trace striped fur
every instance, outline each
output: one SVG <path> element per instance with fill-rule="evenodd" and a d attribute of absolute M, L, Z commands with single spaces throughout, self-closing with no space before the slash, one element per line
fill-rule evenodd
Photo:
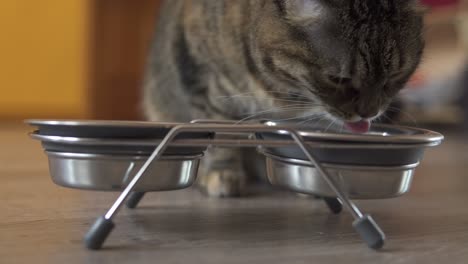
<path fill-rule="evenodd" d="M 416 1 L 406 0 L 167 0 L 163 6 L 145 78 L 143 107 L 147 117 L 152 120 L 175 121 L 188 121 L 201 118 L 228 119 L 240 119 L 262 111 L 274 116 L 289 117 L 317 113 L 326 113 L 327 117 L 338 120 L 354 120 L 358 116 L 366 118 L 374 117 L 383 112 L 397 93 L 404 85 L 419 63 L 423 49 L 422 30 L 422 16 Z M 239 153 L 232 153 L 225 158 L 230 160 Z"/>

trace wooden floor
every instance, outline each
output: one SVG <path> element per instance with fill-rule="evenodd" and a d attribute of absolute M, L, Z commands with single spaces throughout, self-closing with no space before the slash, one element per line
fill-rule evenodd
<path fill-rule="evenodd" d="M 27 136 L 28 127 L 0 123 L 0 259 L 0 263 L 270 263 L 468 263 L 468 143 L 461 140 L 460 134 L 448 134 L 446 142 L 440 147 L 429 151 L 418 170 L 410 193 L 400 198 L 387 200 L 359 201 L 358 205 L 365 211 L 371 213 L 387 235 L 387 242 L 384 250 L 375 252 L 363 245 L 351 226 L 352 218 L 346 213 L 337 216 L 329 213 L 322 202 L 286 193 L 269 193 L 241 199 L 207 199 L 193 189 L 148 195 L 137 210 L 122 209 L 115 222 L 117 226 L 101 251 L 89 251 L 83 248 L 82 237 L 96 217 L 102 214 L 116 197 L 117 193 L 105 193 L 71 190 L 54 185 L 49 178 L 47 161 L 38 142 L 30 140 Z"/>

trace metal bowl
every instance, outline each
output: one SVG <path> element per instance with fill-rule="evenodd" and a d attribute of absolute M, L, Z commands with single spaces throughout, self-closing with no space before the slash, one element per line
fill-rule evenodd
<path fill-rule="evenodd" d="M 351 166 L 331 164 L 323 164 L 329 175 L 343 192 L 347 194 L 350 199 L 380 199 L 397 197 L 409 191 L 413 176 L 414 171 L 418 163 L 400 166 Z M 271 184 L 289 190 L 296 192 L 316 195 L 324 197 L 336 197 L 336 195 L 330 188 L 318 171 L 307 161 L 282 157 L 268 153 L 262 152 L 266 157 L 267 175 Z"/>
<path fill-rule="evenodd" d="M 156 122 L 142 121 L 129 121 L 107 120 L 52 120 L 30 119 L 25 121 L 27 124 L 38 127 L 38 134 L 43 135 L 68 137 L 87 138 L 103 138 L 122 139 L 162 139 L 173 128 L 181 123 Z M 192 139 L 207 138 L 211 138 L 214 134 L 207 132 L 186 132 L 177 136 L 177 138 L 188 138 Z"/>
<path fill-rule="evenodd" d="M 403 166 L 417 163 L 422 159 L 425 148 L 438 145 L 443 141 L 443 136 L 439 133 L 423 129 L 399 126 L 378 125 L 374 125 L 369 133 L 365 134 L 353 134 L 345 132 L 335 131 L 329 131 L 324 127 L 308 125 L 297 127 L 298 132 L 303 138 L 309 150 L 320 162 L 334 164 L 358 166 Z M 279 156 L 284 157 L 301 160 L 307 160 L 307 158 L 301 149 L 297 146 L 283 146 L 279 147 L 265 147 L 266 152 Z M 275 132 L 267 132 L 257 133 L 257 137 L 268 140 L 284 140 L 290 137 L 286 132 L 279 131 Z M 270 126 L 287 125 L 288 122 L 279 123 L 269 122 L 264 123 Z"/>
<path fill-rule="evenodd" d="M 288 126 L 296 129 L 301 136 L 307 141 L 321 141 L 351 143 L 364 143 L 397 144 L 429 144 L 442 141 L 444 137 L 439 133 L 425 129 L 404 126 L 377 124 L 373 124 L 367 133 L 354 133 L 350 132 L 338 125 L 330 126 L 323 122 L 319 122 L 312 124 L 300 125 L 296 122 L 288 121 L 282 121 L 278 122 L 272 121 L 262 121 L 264 125 L 275 127 L 276 126 Z M 260 134 L 270 137 L 280 138 L 284 139 L 289 137 L 286 132 L 278 131 L 280 132 L 265 132 Z"/>
<path fill-rule="evenodd" d="M 40 134 L 39 131 L 35 131 L 29 134 L 31 138 L 41 141 L 42 146 L 47 151 L 56 152 L 87 153 L 111 155 L 146 156 L 150 155 L 160 143 L 161 139 L 136 139 L 122 138 L 118 139 L 110 138 L 91 138 L 71 137 L 44 135 Z M 194 147 L 188 146 L 171 146 L 165 150 L 164 155 L 188 156 L 203 153 L 207 148 L 207 146 L 198 146 Z"/>
<path fill-rule="evenodd" d="M 49 168 L 52 179 L 56 184 L 66 187 L 82 189 L 105 191 L 120 191 L 126 186 L 143 164 L 147 160 L 148 156 L 137 156 L 105 155 L 97 154 L 56 152 L 46 151 L 49 162 Z M 203 154 L 188 156 L 164 156 L 150 165 L 141 179 L 135 187 L 134 191 L 144 192 L 174 190 L 186 188 L 192 185 L 196 178 L 200 160 Z"/>

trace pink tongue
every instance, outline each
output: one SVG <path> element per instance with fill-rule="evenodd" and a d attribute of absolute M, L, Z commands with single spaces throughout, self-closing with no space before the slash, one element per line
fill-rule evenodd
<path fill-rule="evenodd" d="M 347 122 L 345 123 L 345 127 L 352 132 L 357 133 L 365 133 L 369 131 L 370 127 L 370 122 L 366 120 L 360 120 L 362 121 L 354 122 Z"/>

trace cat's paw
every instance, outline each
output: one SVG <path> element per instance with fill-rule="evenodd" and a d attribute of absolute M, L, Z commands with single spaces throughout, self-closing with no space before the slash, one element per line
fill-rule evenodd
<path fill-rule="evenodd" d="M 209 171 L 207 175 L 203 176 L 204 178 L 202 182 L 200 183 L 200 187 L 203 193 L 211 197 L 237 197 L 241 196 L 244 192 L 245 186 L 245 181 L 241 172 L 230 169 L 224 169 L 220 170 L 213 170 Z"/>

